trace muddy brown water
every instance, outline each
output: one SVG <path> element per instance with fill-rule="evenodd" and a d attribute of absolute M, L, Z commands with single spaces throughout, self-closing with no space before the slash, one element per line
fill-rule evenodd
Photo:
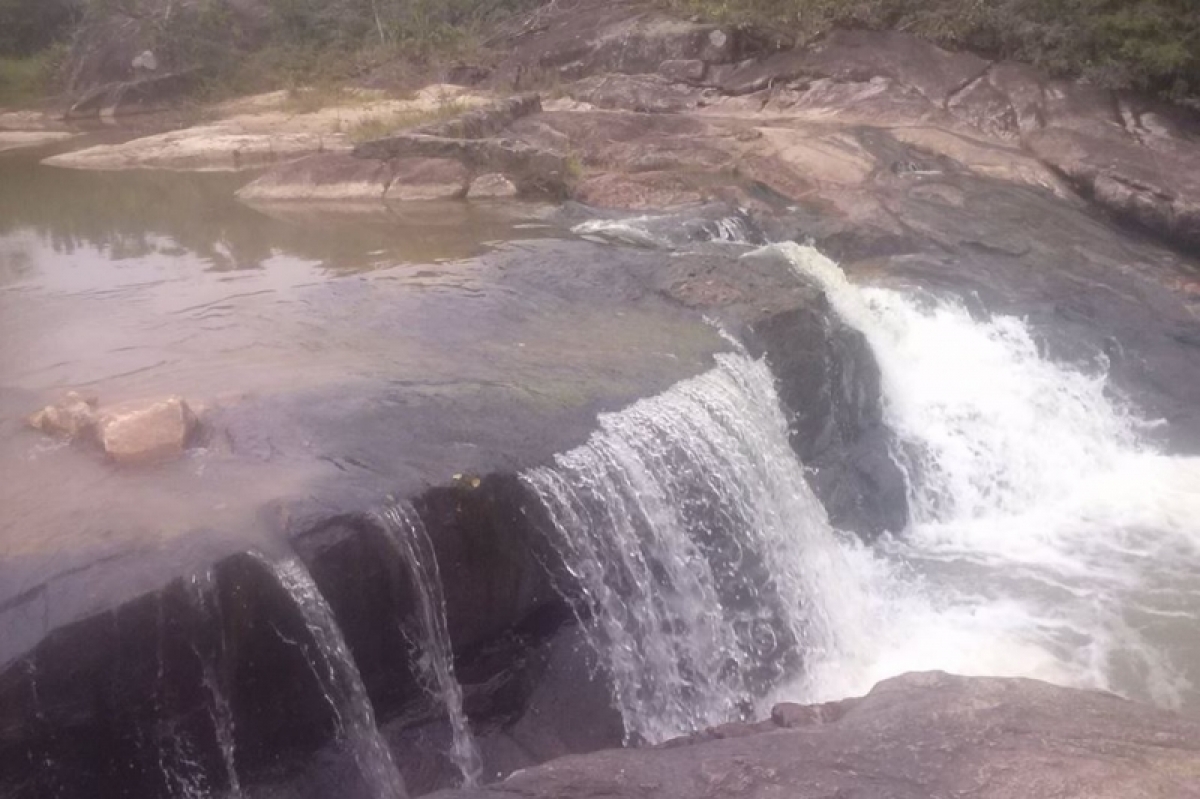
<path fill-rule="evenodd" d="M 46 631 L 164 579 L 172 570 L 240 548 L 269 546 L 262 513 L 281 497 L 307 496 L 328 482 L 363 480 L 375 490 L 418 488 L 537 451 L 540 456 L 574 440 L 562 432 L 569 418 L 576 438 L 597 408 L 616 407 L 704 368 L 721 340 L 701 321 L 630 296 L 573 250 L 545 249 L 567 236 L 542 205 L 454 203 L 369 208 L 249 207 L 233 199 L 247 175 L 152 172 L 91 173 L 40 166 L 41 151 L 0 155 L 0 601 L 0 663 L 33 644 Z M 219 421 L 200 445 L 179 462 L 149 469 L 116 469 L 90 447 L 64 444 L 26 429 L 25 415 L 75 389 L 108 403 L 178 393 Z"/>

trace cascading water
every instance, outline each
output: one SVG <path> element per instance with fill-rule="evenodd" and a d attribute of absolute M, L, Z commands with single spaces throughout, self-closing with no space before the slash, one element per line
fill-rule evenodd
<path fill-rule="evenodd" d="M 203 685 L 209 696 L 210 710 L 215 737 L 220 750 L 228 788 L 226 794 L 229 799 L 242 799 L 243 794 L 236 766 L 235 753 L 234 719 L 232 710 L 219 676 L 215 659 L 202 653 L 199 647 L 193 643 L 193 649 L 202 664 Z M 220 618 L 220 606 L 213 571 L 207 570 L 190 577 L 185 586 L 190 602 L 201 618 Z"/>
<path fill-rule="evenodd" d="M 782 693 L 820 700 L 863 692 L 879 679 L 909 670 L 936 668 L 961 673 L 1036 677 L 1070 685 L 1108 689 L 1171 706 L 1197 702 L 1189 684 L 1200 672 L 1200 459 L 1165 456 L 1142 442 L 1143 421 L 1110 395 L 1102 368 L 1056 364 L 1041 354 L 1027 325 L 1013 316 L 976 320 L 956 301 L 852 285 L 837 266 L 812 248 L 778 244 L 765 250 L 788 258 L 798 273 L 821 284 L 837 313 L 866 336 L 881 369 L 886 417 L 910 481 L 911 529 L 884 540 L 872 562 L 858 561 L 868 604 L 874 605 L 872 633 L 843 649 L 851 658 L 817 663 Z"/>
<path fill-rule="evenodd" d="M 310 664 L 336 717 L 340 741 L 349 748 L 364 781 L 376 799 L 392 799 L 406 795 L 403 780 L 375 723 L 374 712 L 360 675 L 341 633 L 332 610 L 303 564 L 293 557 L 277 561 L 264 561 L 271 569 L 298 609 L 317 648 L 316 659 L 310 659 Z"/>
<path fill-rule="evenodd" d="M 831 529 L 788 443 L 786 423 L 767 366 L 740 355 L 723 355 L 714 371 L 604 418 L 589 443 L 524 476 L 553 522 L 565 562 L 578 582 L 593 644 L 606 659 L 630 740 L 654 740 L 762 711 L 778 698 L 815 702 L 865 693 L 879 680 L 908 671 L 938 669 L 964 674 L 1035 677 L 1070 685 L 1108 689 L 1171 706 L 1198 702 L 1188 682 L 1200 678 L 1200 459 L 1165 456 L 1141 442 L 1145 423 L 1110 394 L 1102 368 L 1059 365 L 1041 354 L 1028 325 L 1013 317 L 976 320 L 956 301 L 852 285 L 836 265 L 811 248 L 777 244 L 746 257 L 784 257 L 804 279 L 818 281 L 843 320 L 863 333 L 880 365 L 886 419 L 895 436 L 895 453 L 908 475 L 912 523 L 870 547 Z"/>
<path fill-rule="evenodd" d="M 453 741 L 451 758 L 463 777 L 464 785 L 472 787 L 478 785 L 482 774 L 482 762 L 463 707 L 463 692 L 455 674 L 452 649 L 446 618 L 446 610 L 438 564 L 431 540 L 419 515 L 410 506 L 392 505 L 379 514 L 383 529 L 410 577 L 418 603 L 418 620 L 421 627 L 421 656 L 418 662 L 427 684 L 427 690 L 444 704 L 451 728 Z"/>
<path fill-rule="evenodd" d="M 855 602 L 835 600 L 847 590 L 840 575 L 854 572 L 845 558 L 856 550 L 852 542 L 838 540 L 789 445 L 787 425 L 767 365 L 741 354 L 719 355 L 717 368 L 621 412 L 600 417 L 600 430 L 583 446 L 556 458 L 555 464 L 522 475 L 548 511 L 566 562 L 583 590 L 583 610 L 594 646 L 605 658 L 629 740 L 652 742 L 759 712 L 758 701 L 795 671 L 801 658 L 837 659 L 838 630 L 854 623 Z"/>

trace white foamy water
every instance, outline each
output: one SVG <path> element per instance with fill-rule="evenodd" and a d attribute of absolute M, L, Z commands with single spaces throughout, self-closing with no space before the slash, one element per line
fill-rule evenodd
<path fill-rule="evenodd" d="M 426 684 L 426 690 L 444 706 L 451 731 L 452 745 L 448 755 L 460 773 L 465 787 L 476 787 L 482 779 L 482 760 L 464 708 L 463 689 L 456 676 L 453 649 L 449 632 L 442 579 L 432 540 L 419 514 L 407 503 L 389 505 L 379 515 L 379 520 L 389 543 L 401 560 L 411 580 L 416 597 L 417 620 L 420 630 L 421 655 L 417 664 Z"/>
<path fill-rule="evenodd" d="M 390 799 L 406 795 L 403 779 L 375 722 L 374 711 L 357 667 L 350 653 L 332 610 L 305 566 L 298 558 L 291 557 L 278 561 L 262 560 L 273 573 L 300 613 L 315 645 L 316 657 L 309 657 L 309 663 L 335 716 L 339 739 L 352 754 L 367 788 L 374 799 Z"/>
<path fill-rule="evenodd" d="M 956 302 L 849 284 L 838 267 L 812 248 L 781 244 L 767 249 L 786 256 L 800 273 L 821 282 L 839 315 L 866 336 L 882 371 L 886 421 L 897 437 L 897 452 L 910 481 L 911 528 L 853 555 L 863 623 L 841 631 L 840 659 L 812 661 L 804 677 L 782 688 L 780 695 L 818 701 L 865 692 L 879 679 L 912 670 L 941 669 L 962 674 L 1036 677 L 1068 685 L 1106 689 L 1173 707 L 1199 707 L 1194 682 L 1200 681 L 1200 459 L 1163 455 L 1141 441 L 1145 423 L 1111 396 L 1100 364 L 1083 367 L 1054 363 L 1041 354 L 1026 323 L 1014 317 L 975 319 Z"/>
<path fill-rule="evenodd" d="M 910 671 L 939 670 L 968 675 L 1022 676 L 1119 693 L 1173 707 L 1196 706 L 1200 667 L 1200 459 L 1165 456 L 1141 441 L 1146 423 L 1111 396 L 1101 364 L 1070 366 L 1047 360 L 1024 321 L 1006 316 L 978 320 L 953 301 L 852 285 L 837 266 L 811 248 L 782 244 L 746 257 L 783 257 L 801 276 L 820 282 L 839 316 L 864 334 L 880 366 L 886 421 L 895 435 L 895 454 L 908 479 L 911 524 L 871 545 L 833 529 L 789 443 L 787 423 L 768 367 L 741 354 L 721 356 L 716 369 L 602 420 L 590 442 L 523 476 L 550 516 L 563 558 L 582 590 L 581 609 L 592 643 L 606 662 L 630 741 L 655 741 L 734 719 L 761 716 L 780 698 L 815 703 L 866 693 L 880 680 Z"/>
<path fill-rule="evenodd" d="M 843 575 L 856 573 L 790 447 L 787 424 L 767 365 L 740 354 L 720 355 L 717 368 L 618 413 L 601 416 L 600 429 L 586 445 L 558 457 L 554 465 L 522 476 L 542 501 L 557 532 L 560 551 L 583 591 L 581 611 L 593 645 L 605 660 L 630 741 L 652 742 L 757 713 L 760 700 L 799 669 L 799 656 L 839 660 L 837 631 L 854 623 L 856 592 L 839 601 L 847 587 Z"/>

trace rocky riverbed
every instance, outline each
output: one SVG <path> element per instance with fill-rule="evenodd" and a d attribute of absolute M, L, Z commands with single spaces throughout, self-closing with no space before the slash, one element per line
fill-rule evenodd
<path fill-rule="evenodd" d="M 512 54 L 462 86 L 434 85 L 405 100 L 352 92 L 315 111 L 280 93 L 211 108 L 204 122 L 150 135 L 73 136 L 40 116 L 0 117 L 49 167 L 137 173 L 151 202 L 144 231 L 72 216 L 69 231 L 29 218 L 16 233 L 48 229 L 46 253 L 90 253 L 121 268 L 118 307 L 90 268 L 0 271 L 6 507 L 0 550 L 0 793 L 19 797 L 117 795 L 377 796 L 427 793 L 478 778 L 492 784 L 444 796 L 788 796 L 1187 797 L 1200 794 L 1200 700 L 1139 661 L 1102 680 L 1062 679 L 1175 706 L 1183 715 L 1102 694 L 1028 681 L 915 674 L 880 683 L 867 697 L 808 706 L 769 703 L 786 678 L 819 671 L 839 645 L 823 586 L 849 606 L 853 579 L 836 569 L 877 545 L 881 563 L 926 519 L 919 472 L 897 447 L 896 368 L 825 272 L 805 273 L 792 250 L 745 255 L 767 241 L 805 241 L 839 262 L 852 283 L 924 297 L 928 306 L 1035 331 L 1030 356 L 1103 382 L 1105 396 L 1137 409 L 1137 448 L 1188 463 L 1200 450 L 1200 125 L 1181 110 L 936 47 L 899 33 L 838 32 L 801 51 L 767 51 L 744 34 L 615 3 L 552 15 L 510 41 Z M 198 406 L 164 465 L 120 464 L 100 448 L 47 443 L 21 420 L 68 390 L 96 387 L 119 400 L 182 392 Z M 1160 616 L 1186 620 L 1154 641 L 1180 660 L 1178 685 L 1200 679 L 1188 564 Z M 87 111 L 112 117 L 164 102 L 141 85 L 97 92 Z M 29 191 L 7 203 L 16 221 L 42 196 L 48 168 L 0 161 Z M 1149 498 L 1190 541 L 1188 471 L 1180 488 Z M 690 624 L 723 614 L 732 637 L 695 642 L 676 616 L 707 600 Z M 771 560 L 803 529 L 805 563 L 834 565 L 798 576 Z M 152 170 L 233 173 L 234 179 L 166 187 Z M 1111 598 L 1067 570 L 1038 590 Z M 63 177 L 64 196 L 103 206 L 112 189 Z M 481 235 L 448 247 L 426 241 L 446 219 Z M 983 492 L 1001 497 L 1038 465 L 1029 459 Z M 628 536 L 633 547 L 611 556 L 584 531 Z M 641 592 L 658 615 L 623 614 L 616 599 Z M 1102 636 L 1088 628 L 1053 650 L 1086 651 Z M 206 208 L 203 232 L 168 209 Z M 959 435 L 989 409 L 972 407 L 946 436 Z M 396 226 L 416 245 L 411 259 L 392 247 Z M 1156 558 L 1138 537 L 1120 557 Z M 356 143 L 357 132 L 382 125 L 396 132 Z M 470 210 L 500 200 L 504 221 Z M 1021 407 L 1027 416 L 1054 404 L 1046 395 Z M 684 738 L 655 740 L 682 717 Z M 686 664 L 674 681 L 649 667 Z M 1043 564 L 1021 559 L 1006 580 Z M 1194 562 L 1182 543 L 1171 564 Z M 1076 381 L 1070 403 L 1090 401 Z"/>

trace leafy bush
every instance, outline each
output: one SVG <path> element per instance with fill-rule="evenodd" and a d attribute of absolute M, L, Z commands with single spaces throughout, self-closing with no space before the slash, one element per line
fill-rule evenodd
<path fill-rule="evenodd" d="M 51 47 L 35 55 L 23 57 L 0 57 L 0 107 L 13 107 L 26 105 L 37 101 L 52 91 L 55 73 L 61 60 L 62 53 L 60 48 Z"/>
<path fill-rule="evenodd" d="M 670 6 L 726 23 L 750 25 L 786 33 L 793 41 L 805 41 L 836 27 L 905 30 L 949 47 L 970 49 L 994 56 L 1027 61 L 1060 76 L 1083 77 L 1111 88 L 1137 88 L 1179 97 L 1200 93 L 1200 3 L 1196 0 L 666 0 Z"/>
<path fill-rule="evenodd" d="M 78 20 L 81 9 L 80 0 L 0 0 L 0 57 L 17 58 L 29 57 L 64 39 Z"/>

